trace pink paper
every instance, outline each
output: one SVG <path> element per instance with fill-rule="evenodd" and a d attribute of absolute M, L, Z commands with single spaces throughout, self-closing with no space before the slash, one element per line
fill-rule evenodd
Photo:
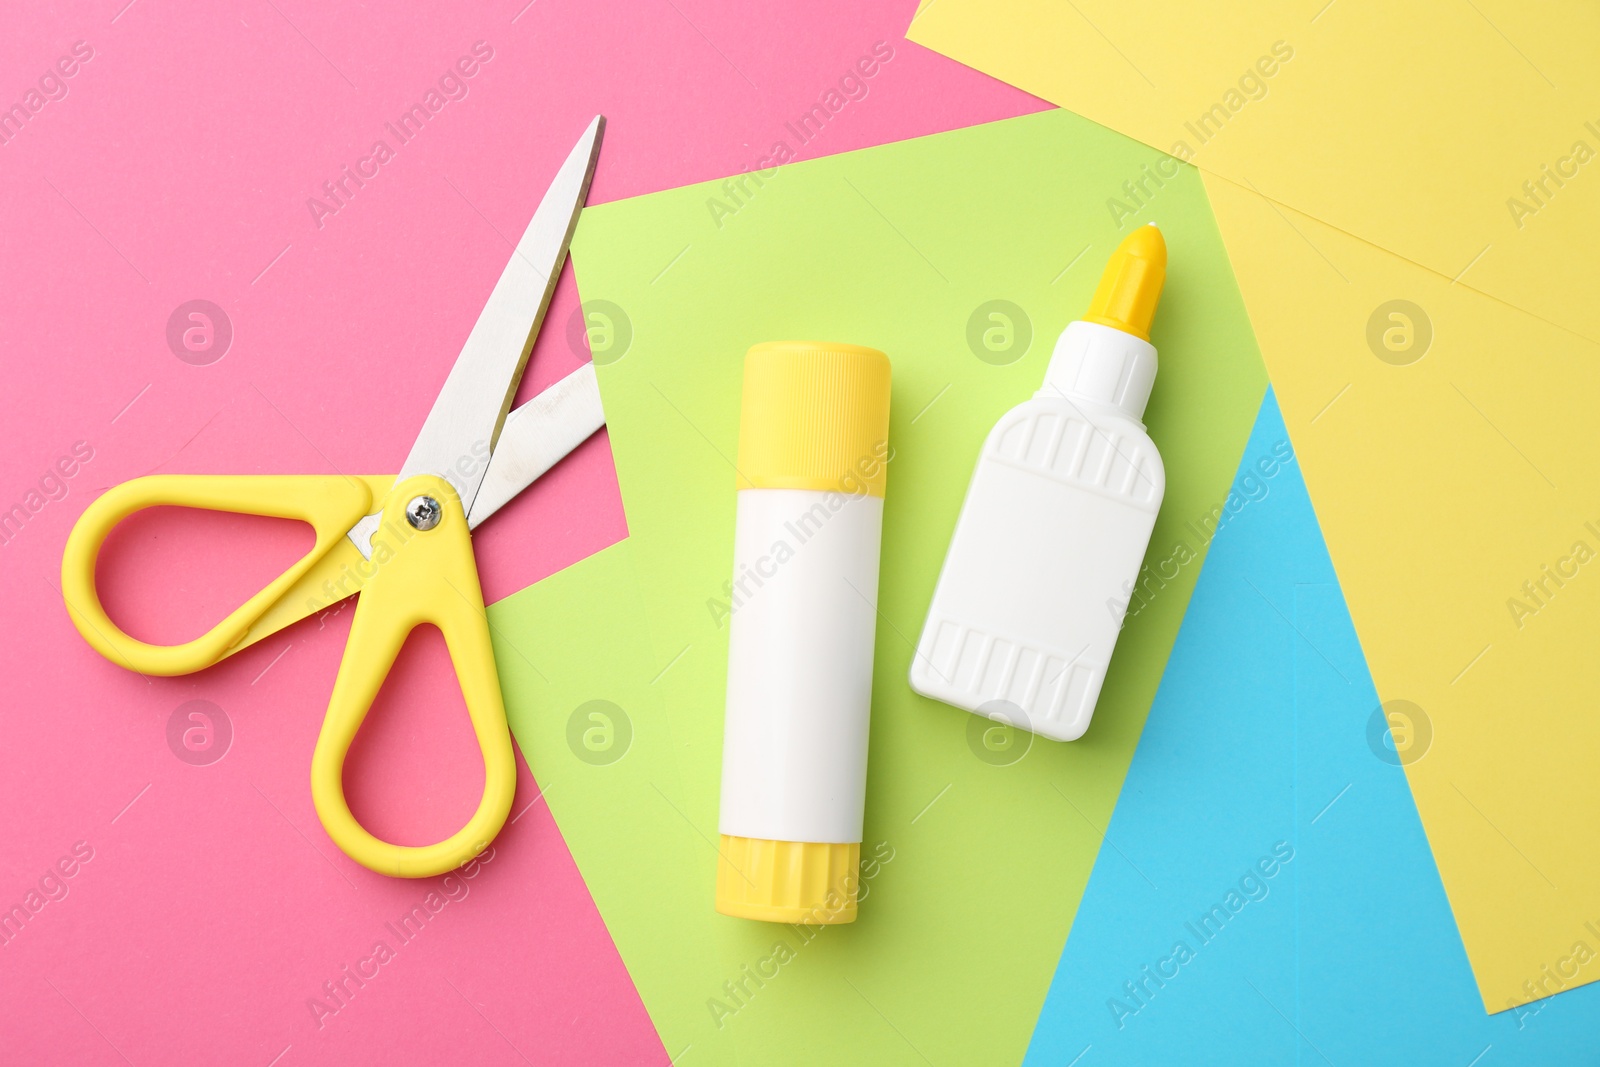
<path fill-rule="evenodd" d="M 665 1062 L 661 1046 L 535 785 L 523 769 L 513 823 L 472 879 L 395 881 L 347 861 L 323 834 L 310 802 L 306 770 L 351 613 L 305 622 L 195 677 L 147 680 L 98 658 L 71 628 L 57 594 L 61 547 L 74 519 L 104 488 L 144 473 L 393 473 L 548 179 L 593 113 L 609 119 L 592 201 L 599 202 L 764 166 L 779 141 L 801 159 L 1034 111 L 1044 105 L 902 40 L 912 3 L 830 1 L 777 11 L 731 2 L 576 2 L 344 5 L 288 0 L 213 4 L 110 1 L 8 6 L 0 18 L 0 106 L 21 105 L 0 127 L 0 287 L 7 309 L 0 367 L 0 513 L 21 507 L 0 530 L 0 631 L 7 668 L 0 907 L 25 909 L 0 949 L 6 1060 L 33 1063 Z M 346 778 L 357 813 L 398 840 L 429 841 L 455 828 L 474 804 L 483 777 L 440 642 L 419 634 L 359 740 Z M 302 534 L 270 523 L 175 513 L 145 515 L 118 532 L 106 554 L 105 599 L 129 626 L 169 641 L 199 632 L 303 548 Z M 485 526 L 475 538 L 487 597 L 502 598 L 626 535 L 603 433 Z M 522 390 L 526 397 L 587 359 L 568 270 Z M 434 892 L 444 902 L 408 940 L 391 926 Z M 193 301 L 210 301 L 227 320 L 178 316 Z M 859 73 L 878 41 L 893 54 Z M 826 118 L 794 125 L 820 102 Z"/>

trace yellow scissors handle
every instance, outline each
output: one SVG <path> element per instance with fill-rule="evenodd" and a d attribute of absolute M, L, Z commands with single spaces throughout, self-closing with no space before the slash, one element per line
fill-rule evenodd
<path fill-rule="evenodd" d="M 389 480 L 331 475 L 237 476 L 159 475 L 136 479 L 116 486 L 92 503 L 75 525 L 65 547 L 61 573 L 63 598 L 73 623 L 86 641 L 107 659 L 144 674 L 166 676 L 192 673 L 215 663 L 252 641 L 309 613 L 311 608 L 285 600 L 291 589 L 336 550 L 348 545 L 348 556 L 360 557 L 344 536 L 353 524 L 372 510 L 375 486 L 380 492 Z M 302 520 L 314 528 L 316 540 L 312 550 L 202 636 L 182 644 L 168 646 L 148 644 L 128 635 L 108 617 L 96 586 L 96 565 L 106 537 L 118 523 L 139 510 L 159 506 L 177 506 Z M 268 625 L 257 626 L 269 614 Z"/>
<path fill-rule="evenodd" d="M 455 490 L 441 478 L 421 474 L 396 485 L 385 500 L 380 527 L 373 537 L 374 572 L 361 589 L 348 641 L 311 764 L 312 799 L 327 833 L 347 855 L 372 871 L 397 877 L 426 877 L 447 872 L 474 858 L 494 839 L 508 816 L 515 792 L 515 763 L 466 516 Z M 345 798 L 342 775 L 350 746 L 408 634 L 421 624 L 434 624 L 444 636 L 484 761 L 485 789 L 477 809 L 465 826 L 445 840 L 428 846 L 402 846 L 379 840 L 356 821 Z"/>

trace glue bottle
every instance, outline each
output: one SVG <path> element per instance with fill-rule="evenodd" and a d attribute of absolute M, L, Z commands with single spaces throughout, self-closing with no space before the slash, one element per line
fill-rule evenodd
<path fill-rule="evenodd" d="M 1148 333 L 1166 274 L 1166 246 L 1153 222 L 1126 237 L 1112 255 L 1084 319 L 1070 324 L 1057 342 L 1040 391 L 1002 417 L 984 441 L 910 669 L 910 686 L 924 695 L 1061 742 L 1079 739 L 1090 722 L 1164 493 L 1163 461 L 1141 422 L 1158 366 Z"/>
<path fill-rule="evenodd" d="M 733 605 L 730 626 L 716 905 L 723 914 L 761 920 L 822 925 L 855 920 L 864 808 L 880 546 L 888 457 L 890 363 L 882 351 L 842 343 L 781 342 L 756 345 L 745 361 L 738 453 Z"/>

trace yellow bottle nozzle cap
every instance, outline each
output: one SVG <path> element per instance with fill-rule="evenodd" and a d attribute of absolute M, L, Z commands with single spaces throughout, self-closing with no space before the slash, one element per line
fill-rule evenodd
<path fill-rule="evenodd" d="M 1095 292 L 1084 320 L 1117 329 L 1148 341 L 1150 325 L 1159 301 L 1166 273 L 1167 253 L 1165 242 L 1159 229 L 1152 223 L 1139 227 L 1123 240 L 1111 256 Z"/>

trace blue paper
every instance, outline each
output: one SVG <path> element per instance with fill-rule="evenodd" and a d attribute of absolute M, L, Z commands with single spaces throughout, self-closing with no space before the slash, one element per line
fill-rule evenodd
<path fill-rule="evenodd" d="M 1593 1048 L 1600 986 L 1590 985 L 1492 1017 L 1485 1014 L 1431 854 L 1379 704 L 1300 474 L 1273 394 L 1268 391 L 1188 611 L 1035 1031 L 1027 1064 L 1158 1064 L 1498 1065 L 1556 1063 Z"/>

